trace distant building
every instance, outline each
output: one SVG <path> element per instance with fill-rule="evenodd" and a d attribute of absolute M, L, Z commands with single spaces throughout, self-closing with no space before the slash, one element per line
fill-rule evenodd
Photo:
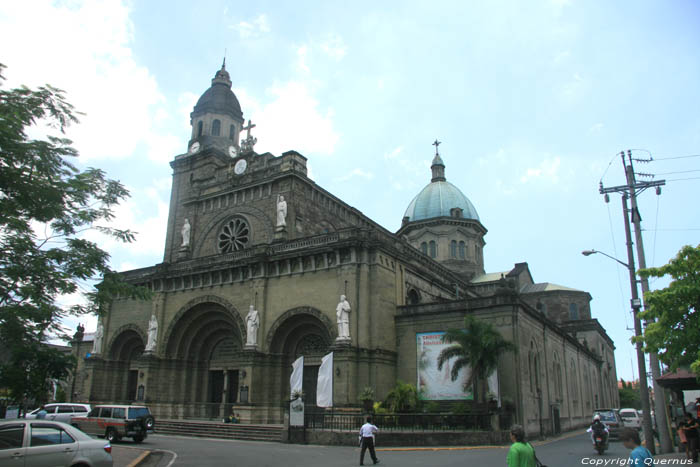
<path fill-rule="evenodd" d="M 589 293 L 549 283 L 535 283 L 526 263 L 518 263 L 509 271 L 486 273 L 484 267 L 485 228 L 470 200 L 446 178 L 445 164 L 436 149 L 430 183 L 408 204 L 399 231 L 392 233 L 308 178 L 305 157 L 292 150 L 277 156 L 255 153 L 250 121 L 247 126 L 224 65 L 190 113 L 192 129 L 188 152 L 174 156 L 171 200 L 163 263 L 123 273 L 129 281 L 149 287 L 154 293 L 152 301 L 115 300 L 101 321 L 104 331 L 103 344 L 95 355 L 90 341 L 76 342 L 76 352 L 82 357 L 73 395 L 92 402 L 145 400 L 160 418 L 221 418 L 233 403 L 244 422 L 281 423 L 293 360 L 304 355 L 304 388 L 307 404 L 315 404 L 316 379 L 321 357 L 332 349 L 335 356 L 334 405 L 359 406 L 358 395 L 365 386 L 372 387 L 380 401 L 399 379 L 417 384 L 426 397 L 448 405 L 473 396 L 435 367 L 443 331 L 462 325 L 466 313 L 488 321 L 518 346 L 519 353 L 503 355 L 489 389 L 530 433 L 556 431 L 588 424 L 595 406 L 619 406 L 613 342 L 591 313 Z M 349 339 L 338 333 L 337 314 L 342 294 L 349 304 Z M 246 324 L 251 305 L 258 313 L 258 326 Z"/>

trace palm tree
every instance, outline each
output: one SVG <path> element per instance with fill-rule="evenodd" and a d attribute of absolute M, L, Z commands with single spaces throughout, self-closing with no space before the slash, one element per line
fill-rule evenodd
<path fill-rule="evenodd" d="M 406 413 L 415 410 L 419 402 L 419 395 L 416 387 L 411 384 L 399 380 L 394 388 L 388 394 L 385 401 L 391 413 Z"/>
<path fill-rule="evenodd" d="M 482 387 L 476 392 L 480 402 L 485 402 L 486 391 L 484 389 L 488 376 L 497 368 L 500 355 L 509 351 L 516 352 L 518 348 L 511 342 L 506 340 L 490 323 L 476 319 L 468 314 L 465 318 L 465 329 L 448 329 L 443 337 L 443 342 L 454 344 L 442 350 L 438 357 L 438 370 L 442 369 L 443 365 L 450 359 L 455 358 L 452 363 L 451 374 L 452 381 L 456 381 L 461 370 L 466 367 L 472 368 L 464 383 L 465 390 L 472 387 L 476 381 Z"/>

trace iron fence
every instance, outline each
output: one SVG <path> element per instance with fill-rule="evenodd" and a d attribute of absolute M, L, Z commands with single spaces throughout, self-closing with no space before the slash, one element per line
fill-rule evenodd
<path fill-rule="evenodd" d="M 429 413 L 409 413 L 405 414 L 376 414 L 372 416 L 373 423 L 382 431 L 455 431 L 478 430 L 489 431 L 493 429 L 491 422 L 491 416 L 487 414 L 451 414 Z M 306 413 L 305 418 L 305 428 L 310 429 L 341 431 L 359 431 L 367 416 L 359 414 L 335 413 L 329 411 L 324 413 Z"/>

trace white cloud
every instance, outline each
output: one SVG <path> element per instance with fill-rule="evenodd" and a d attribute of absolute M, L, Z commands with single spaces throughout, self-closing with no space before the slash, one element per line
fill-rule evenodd
<path fill-rule="evenodd" d="M 403 150 L 403 146 L 399 146 L 394 149 L 388 153 L 384 153 L 384 158 L 387 160 L 392 160 L 399 156 Z"/>
<path fill-rule="evenodd" d="M 319 103 L 313 95 L 309 84 L 301 81 L 291 81 L 274 84 L 266 90 L 266 99 L 262 102 L 245 91 L 237 89 L 234 91 L 239 100 L 244 111 L 257 126 L 254 131 L 258 141 L 256 152 L 270 152 L 277 154 L 293 149 L 303 153 L 332 154 L 340 137 L 333 125 L 333 112 L 331 108 L 319 109 Z"/>
<path fill-rule="evenodd" d="M 566 100 L 572 101 L 577 99 L 582 96 L 586 88 L 587 83 L 584 79 L 580 74 L 581 73 L 576 72 L 569 81 L 562 86 L 561 91 L 561 96 Z"/>
<path fill-rule="evenodd" d="M 229 28 L 237 31 L 242 39 L 248 39 L 260 37 L 266 33 L 270 32 L 270 28 L 266 14 L 261 14 L 249 21 L 241 21 L 236 24 L 230 25 Z M 226 8 L 223 15 L 227 15 L 227 9 Z"/>
<path fill-rule="evenodd" d="M 308 49 L 309 48 L 305 45 L 298 47 L 297 52 L 297 68 L 304 73 L 310 73 L 310 69 L 307 63 Z"/>
<path fill-rule="evenodd" d="M 81 159 L 126 158 L 132 155 L 137 146 L 152 139 L 154 128 L 166 115 L 162 109 L 164 101 L 155 79 L 148 69 L 135 61 L 130 46 L 133 40 L 133 26 L 129 18 L 130 11 L 126 3 L 118 1 L 75 1 L 68 4 L 46 0 L 0 3 L 0 43 L 16 45 L 4 48 L 2 60 L 8 67 L 6 72 L 9 86 L 25 84 L 31 87 L 47 83 L 65 90 L 69 101 L 80 111 L 86 114 L 80 118 L 81 123 L 71 128 L 68 134 L 81 154 Z M 156 139 L 158 146 L 163 142 Z M 27 26 L 31 17 L 31 27 Z"/>
<path fill-rule="evenodd" d="M 589 128 L 588 132 L 591 133 L 597 133 L 601 131 L 604 127 L 604 124 L 602 123 L 596 123 Z"/>
<path fill-rule="evenodd" d="M 557 155 L 557 157 L 545 159 L 541 161 L 538 167 L 532 168 L 527 168 L 520 179 L 521 183 L 527 183 L 533 181 L 544 181 L 552 183 L 557 183 L 559 180 L 559 171 L 561 163 L 561 159 Z"/>
<path fill-rule="evenodd" d="M 565 50 L 560 52 L 555 56 L 553 60 L 554 64 L 560 64 L 564 62 L 569 58 L 571 54 L 570 50 Z"/>
<path fill-rule="evenodd" d="M 325 40 L 320 44 L 321 49 L 330 57 L 336 60 L 336 61 L 340 61 L 346 54 L 348 48 L 341 37 L 337 35 L 331 35 Z"/>
<path fill-rule="evenodd" d="M 356 177 L 367 179 L 365 180 L 370 180 L 374 178 L 374 173 L 365 171 L 359 168 L 356 168 L 351 171 L 340 177 L 335 178 L 334 181 L 339 182 L 347 181 L 353 178 L 358 178 Z"/>

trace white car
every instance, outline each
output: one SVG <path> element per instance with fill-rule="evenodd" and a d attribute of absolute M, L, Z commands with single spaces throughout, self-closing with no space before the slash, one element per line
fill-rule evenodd
<path fill-rule="evenodd" d="M 91 408 L 90 404 L 68 403 L 50 403 L 52 404 L 47 404 L 27 414 L 25 418 L 28 419 L 36 419 L 38 414 L 43 408 L 47 413 L 45 417 L 46 420 L 57 421 L 65 423 L 70 423 L 72 418 L 81 417 L 86 417 Z"/>
<path fill-rule="evenodd" d="M 619 414 L 622 420 L 625 427 L 637 428 L 641 428 L 642 424 L 642 420 L 641 416 L 636 409 L 630 408 L 619 409 Z"/>
<path fill-rule="evenodd" d="M 51 467 L 60 466 L 73 467 L 77 466 L 94 467 L 113 467 L 110 442 L 94 439 L 72 426 L 64 423 L 42 420 L 24 420 L 18 419 L 0 423 L 0 465 L 8 467 L 17 466 Z"/>

